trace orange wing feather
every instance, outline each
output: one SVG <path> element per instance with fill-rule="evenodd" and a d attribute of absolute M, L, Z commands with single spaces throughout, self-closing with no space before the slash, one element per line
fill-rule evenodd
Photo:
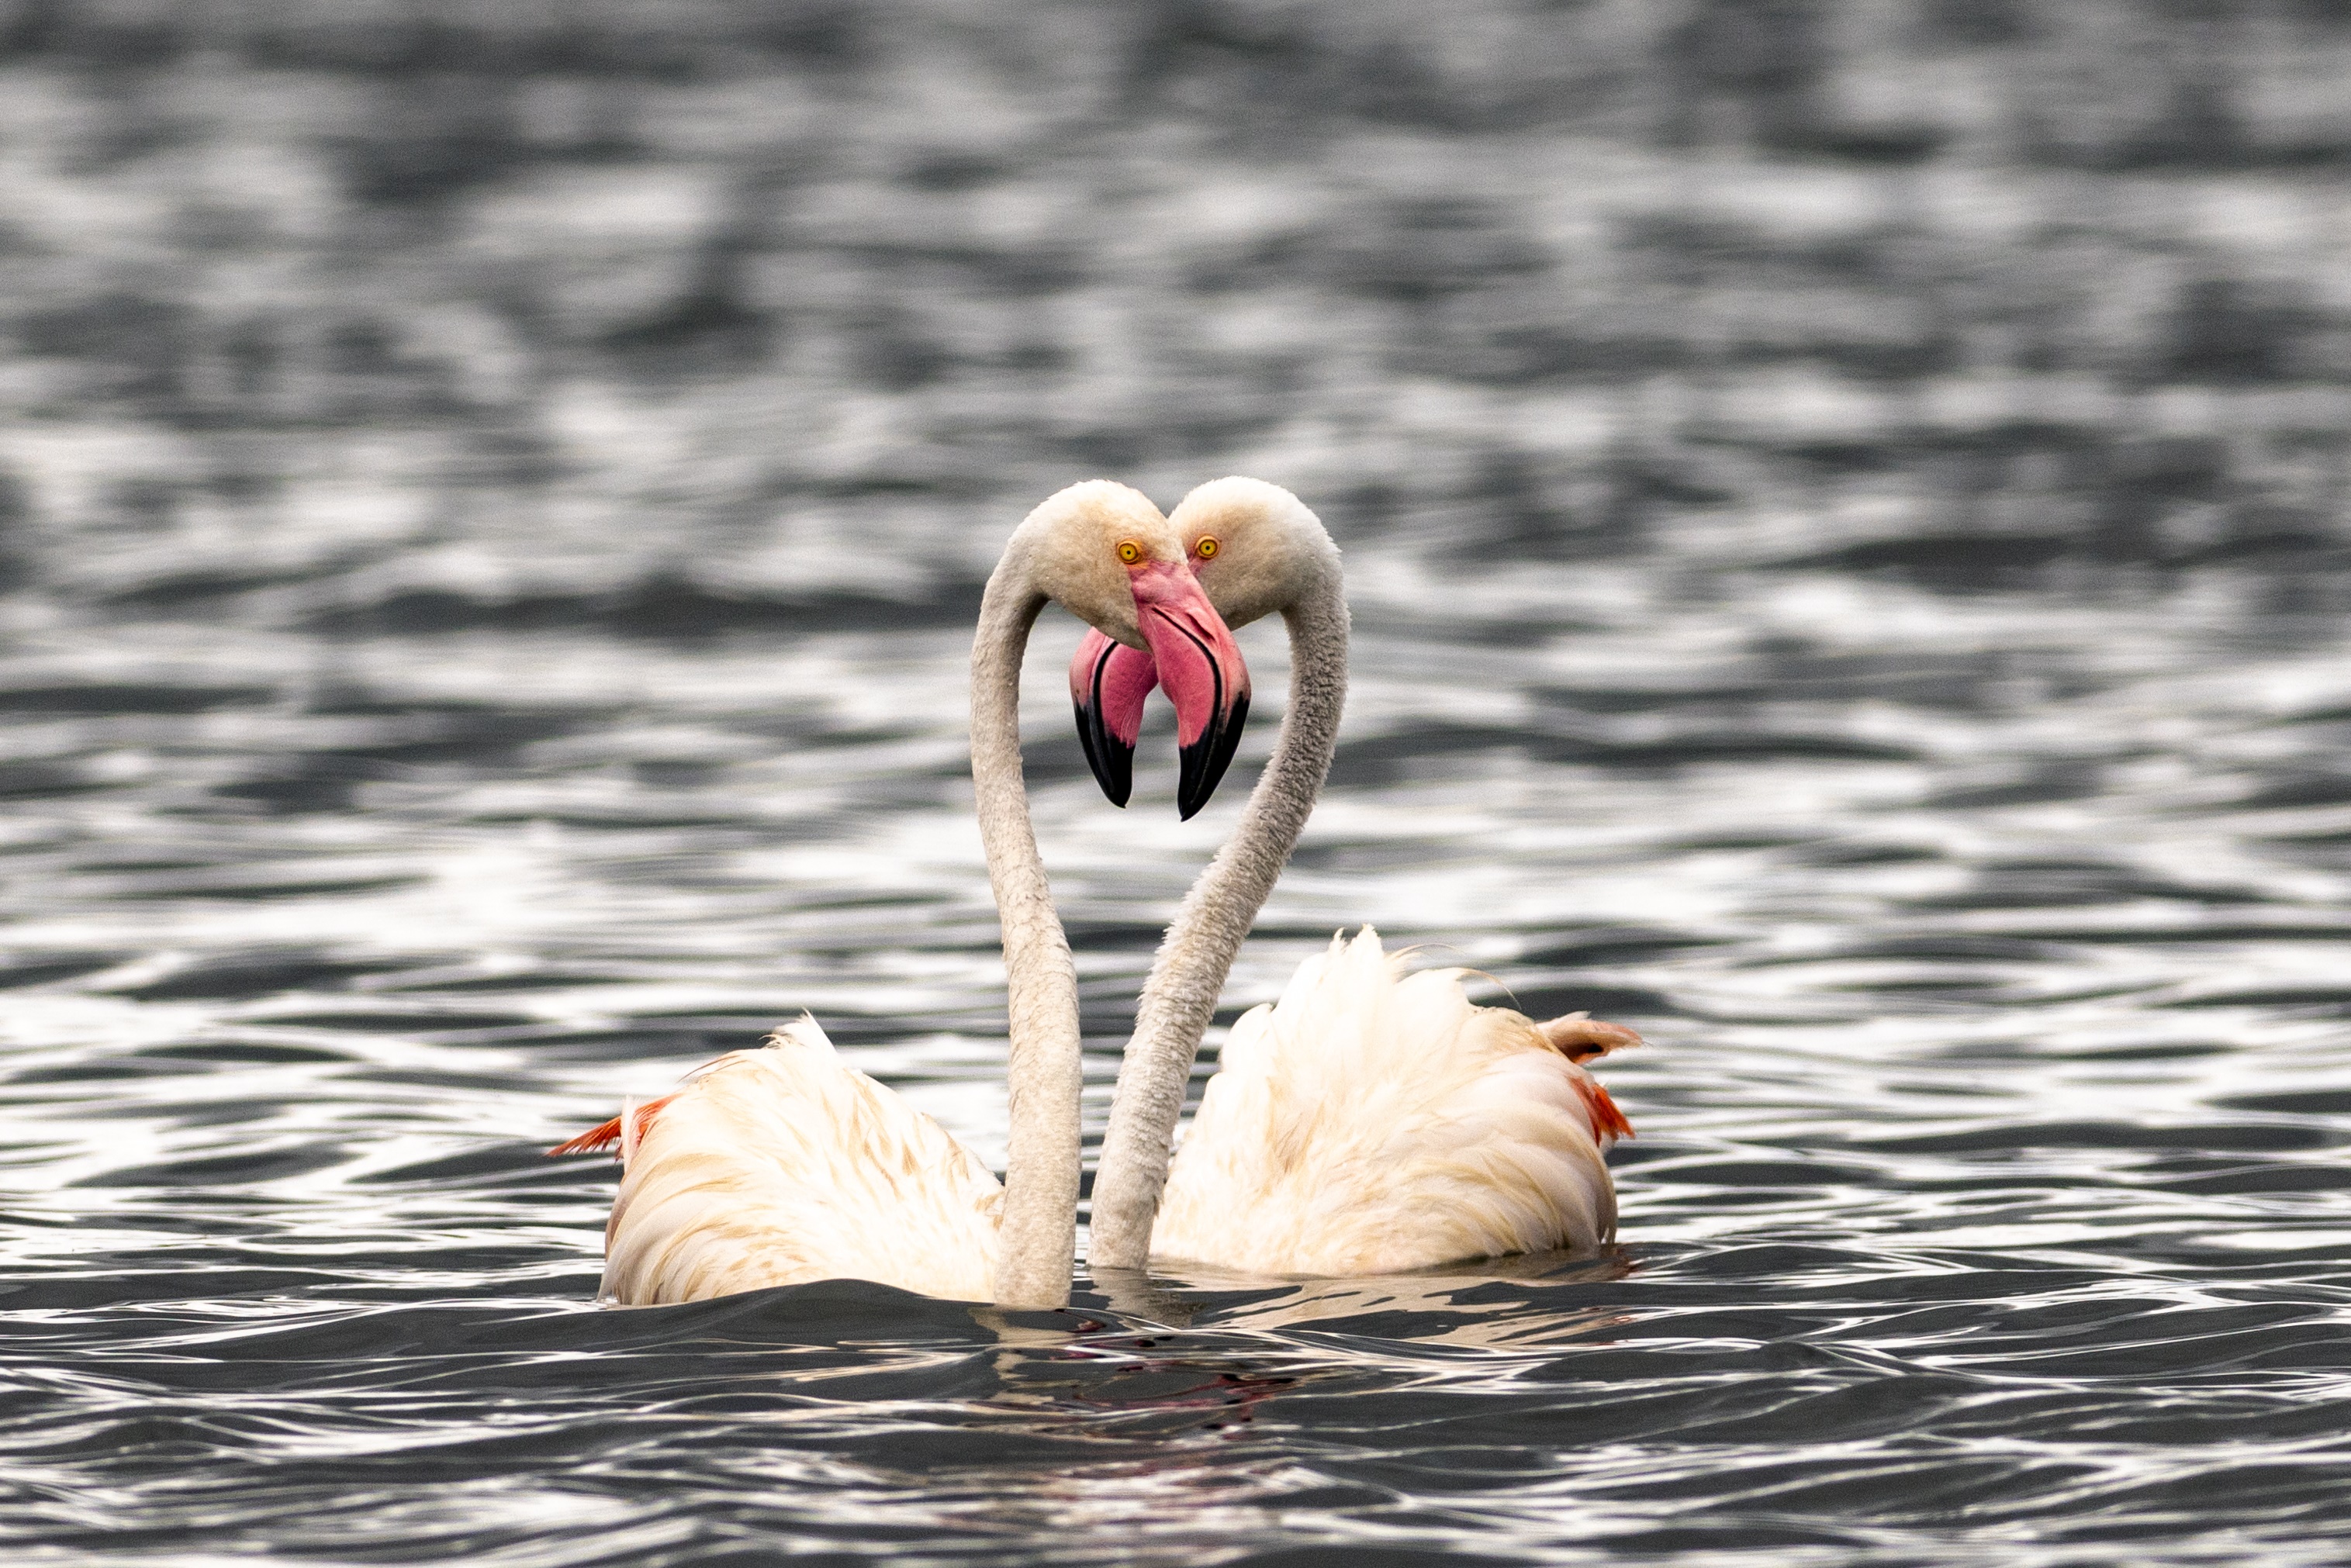
<path fill-rule="evenodd" d="M 1592 1122 L 1594 1140 L 1612 1135 L 1629 1138 L 1635 1136 L 1633 1126 L 1602 1085 L 1587 1078 L 1574 1082 L 1575 1090 L 1583 1102 Z"/>
<path fill-rule="evenodd" d="M 609 1152 L 617 1155 L 622 1140 L 622 1119 L 617 1117 L 546 1151 L 549 1155 L 604 1153 Z M 636 1109 L 636 1136 L 642 1139 L 656 1113 L 676 1097 L 673 1094 L 645 1103 Z"/>

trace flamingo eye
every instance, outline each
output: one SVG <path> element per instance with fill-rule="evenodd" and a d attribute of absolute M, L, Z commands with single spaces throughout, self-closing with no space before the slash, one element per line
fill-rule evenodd
<path fill-rule="evenodd" d="M 1119 559 L 1123 564 L 1134 565 L 1142 559 L 1143 551 L 1140 546 L 1133 540 L 1120 541 L 1116 548 L 1116 552 Z"/>
<path fill-rule="evenodd" d="M 1213 537 L 1203 537 L 1195 544 L 1195 552 L 1198 558 L 1205 560 L 1216 557 L 1220 548 L 1219 541 Z"/>

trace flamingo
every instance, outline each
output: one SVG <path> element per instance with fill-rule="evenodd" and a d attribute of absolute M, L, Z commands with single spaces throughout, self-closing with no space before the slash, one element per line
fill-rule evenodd
<path fill-rule="evenodd" d="M 1094 1271 L 1143 1269 L 1154 1256 L 1255 1274 L 1361 1276 L 1557 1248 L 1591 1250 L 1614 1238 L 1617 1205 L 1604 1155 L 1632 1126 L 1583 1064 L 1640 1037 L 1578 1013 L 1540 1023 L 1510 1009 L 1472 1006 L 1456 968 L 1407 974 L 1369 925 L 1305 961 L 1277 1001 L 1238 1019 L 1171 1167 L 1169 1151 L 1195 1055 L 1235 955 L 1302 830 L 1332 762 L 1344 694 L 1348 622 L 1337 548 L 1315 515 L 1287 489 L 1233 476 L 1195 488 L 1169 517 L 1200 582 L 1229 627 L 1280 612 L 1293 653 L 1290 703 L 1273 754 L 1234 833 L 1189 891 L 1155 957 L 1120 1071 L 1093 1193 L 1090 1260 Z M 1164 676 L 1148 651 L 1089 633 L 1071 667 L 1081 736 L 1105 794 L 1123 805 L 1144 697 Z"/>
<path fill-rule="evenodd" d="M 1074 967 L 1037 848 L 1025 798 L 1018 726 L 1019 674 L 1030 628 L 1049 599 L 1079 615 L 1105 641 L 1145 653 L 1176 706 L 1185 766 L 1178 803 L 1188 817 L 1213 789 L 1247 701 L 1247 668 L 1167 519 L 1136 490 L 1092 480 L 1050 497 L 1014 532 L 984 594 L 973 654 L 972 750 L 978 821 L 1001 925 L 1008 988 L 1008 1149 L 1004 1184 L 934 1121 L 842 1061 L 812 1018 L 788 1024 L 765 1047 L 732 1052 L 698 1071 L 677 1091 L 551 1149 L 554 1155 L 618 1150 L 624 1172 L 607 1228 L 601 1297 L 624 1304 L 674 1302 L 830 1278 L 860 1278 L 940 1297 L 1033 1308 L 1066 1305 L 1071 1290 L 1081 1161 L 1081 1048 Z"/>

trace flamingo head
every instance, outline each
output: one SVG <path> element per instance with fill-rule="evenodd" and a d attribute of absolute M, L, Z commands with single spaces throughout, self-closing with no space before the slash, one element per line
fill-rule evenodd
<path fill-rule="evenodd" d="M 1336 576 L 1340 566 L 1337 547 L 1314 513 L 1289 490 L 1264 481 L 1229 476 L 1195 487 L 1176 507 L 1169 521 L 1210 601 L 1230 627 L 1241 627 L 1272 612 L 1285 612 L 1314 586 Z"/>
<path fill-rule="evenodd" d="M 1179 557 L 1225 626 L 1236 627 L 1291 606 L 1312 585 L 1338 572 L 1338 549 L 1319 520 L 1290 491 L 1260 480 L 1230 476 L 1202 485 L 1187 495 L 1166 522 Z M 1178 804 L 1186 819 L 1204 804 L 1229 765 L 1247 708 L 1247 675 L 1236 650 L 1231 661 L 1240 678 L 1230 723 L 1212 735 L 1196 732 L 1182 719 L 1184 702 L 1161 659 L 1162 640 L 1137 644 L 1096 630 L 1083 640 L 1070 669 L 1079 733 L 1098 781 L 1112 802 L 1123 807 L 1131 792 L 1131 761 L 1147 695 L 1155 685 L 1166 684 L 1178 706 L 1183 767 Z M 1198 659 L 1178 646 L 1179 677 L 1196 684 L 1201 677 Z"/>
<path fill-rule="evenodd" d="M 1181 767 L 1178 809 L 1186 820 L 1206 804 L 1229 761 L 1246 718 L 1249 690 L 1249 674 L 1230 631 L 1196 577 L 1180 534 L 1147 498 L 1133 489 L 1104 480 L 1070 486 L 1041 504 L 1016 533 L 1012 544 L 1037 590 L 1081 617 L 1092 629 L 1071 674 L 1081 734 L 1098 780 L 1113 802 L 1123 806 L 1131 789 L 1131 754 L 1139 731 L 1143 699 L 1154 685 L 1165 685 L 1176 709 Z"/>

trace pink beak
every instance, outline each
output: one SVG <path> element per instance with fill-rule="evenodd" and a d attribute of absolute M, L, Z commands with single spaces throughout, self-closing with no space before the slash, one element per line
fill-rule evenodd
<path fill-rule="evenodd" d="M 1112 802 L 1123 807 L 1131 792 L 1132 753 L 1140 731 L 1144 703 L 1154 685 L 1165 685 L 1177 711 L 1180 766 L 1179 814 L 1187 820 L 1207 802 L 1229 764 L 1247 716 L 1249 691 L 1248 671 L 1231 634 L 1186 566 L 1150 561 L 1130 570 L 1140 625 L 1149 653 L 1124 647 L 1097 631 L 1089 632 L 1071 664 L 1071 682 L 1080 736 L 1096 779 Z"/>
<path fill-rule="evenodd" d="M 1125 807 L 1132 792 L 1132 752 L 1138 739 L 1145 698 L 1158 680 L 1151 654 L 1118 643 L 1099 631 L 1089 629 L 1070 668 L 1071 686 L 1080 737 L 1091 767 L 1106 797 L 1116 806 Z"/>

